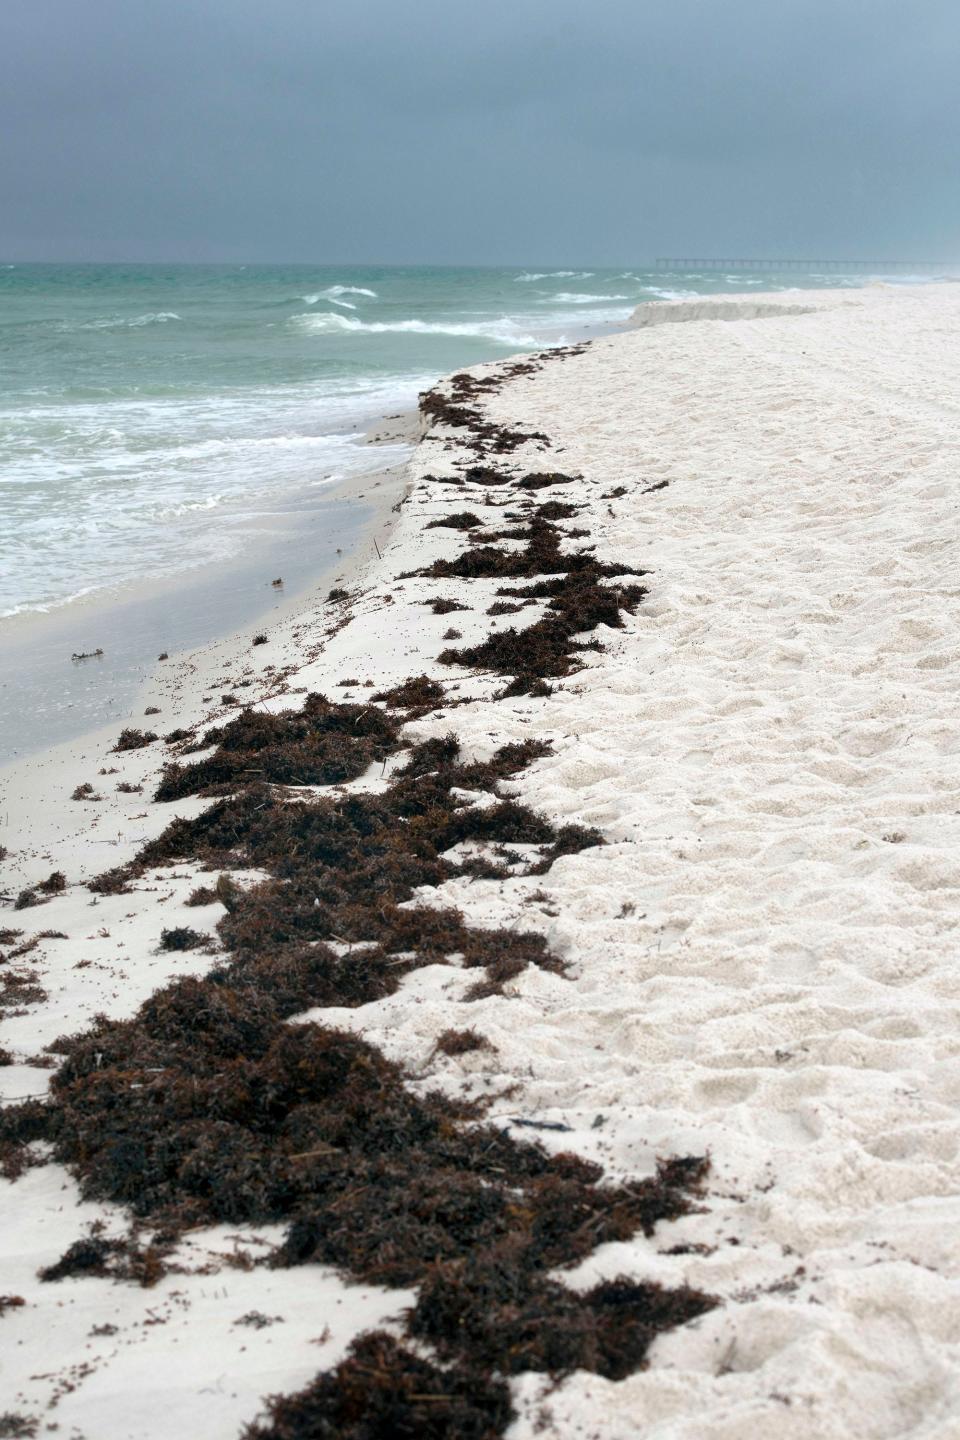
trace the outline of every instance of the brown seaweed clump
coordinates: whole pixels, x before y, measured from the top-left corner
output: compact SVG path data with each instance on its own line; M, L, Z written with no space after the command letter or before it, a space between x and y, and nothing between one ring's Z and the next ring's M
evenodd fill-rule
M172 800L188 794L215 794L259 780L284 784L325 785L357 778L372 761L384 758L396 744L397 726L375 706L333 704L317 693L308 697L302 710L275 715L247 710L226 725L207 730L203 744L218 744L215 755L185 767L174 763L165 768L156 796L157 800Z
M180 981L161 992L130 1023L105 1024L76 1042L56 1079L48 1131L58 1158L72 1166L87 1197L114 1200L169 1232L197 1224L285 1222L289 1229L273 1263L335 1265L368 1282L401 1286L431 1281L439 1267L482 1254L485 1275L496 1257L501 1267L509 1260L514 1289L538 1289L546 1269L578 1261L603 1241L622 1240L664 1218L685 1213L705 1168L700 1164L676 1177L665 1167L654 1180L618 1187L603 1186L601 1168L570 1155L549 1157L534 1144L515 1140L494 1126L463 1125L471 1110L433 1094L420 1100L407 1088L402 1070L346 1031L282 1023L294 998L301 1006L312 975L289 964L279 978L278 999L251 984L230 987L229 978ZM77 1260L66 1256L58 1273L73 1273Z
M482 1375L475 1369L459 1366L441 1368L400 1345L394 1338L382 1332L372 1332L355 1341L344 1360L332 1372L322 1374L296 1395L272 1397L267 1403L268 1418L245 1429L241 1440L492 1440L503 1433L513 1416L508 1388L503 1380Z
M7 1411L0 1415L0 1440L30 1440L37 1435L40 1423L36 1417L28 1416L15 1412Z
M435 1050L449 1056L455 1056L480 1050L489 1050L494 1049L490 1041L474 1029L456 1029L450 1028L441 1033L435 1043Z
M505 746L486 762L462 763L455 736L419 744L383 792L297 801L256 783L190 821L177 820L141 853L140 866L193 857L216 869L247 865L270 872L276 879L227 899L229 913L220 926L226 945L244 952L335 937L365 947L362 966L355 960L346 969L357 984L379 985L388 976L393 986L413 964L439 962L457 953L463 966L487 971L473 989L477 996L492 992L531 963L554 970L563 968L538 934L467 927L457 912L423 905L406 908L414 890L464 873L500 876L513 873L505 846L520 843L541 847L528 866L531 874L547 868L557 856L600 843L598 832L574 826L553 827L524 806L496 795L498 782L516 774L550 747L541 741ZM179 794L205 788L209 774L204 762L180 770ZM136 865L91 882L91 887L126 885L138 869ZM482 808L455 798L461 791L492 791L497 803ZM485 851L454 860L447 853L468 841ZM345 1003L334 994L312 1003Z
M412 1334L431 1343L444 1359L466 1356L483 1371L516 1374L531 1371L561 1375L580 1368L618 1381L641 1367L650 1344L659 1332L687 1322L706 1312L714 1303L701 1293L688 1289L668 1289L655 1283L640 1283L623 1276L599 1284L585 1293L576 1293L556 1281L525 1273L523 1258L509 1245L484 1256L435 1266L422 1289L409 1321Z
M113 752L122 752L142 748L156 741L160 737L154 732L127 727L122 730L113 748Z
M437 597L427 603L434 614L442 615L458 611L468 611L470 607L452 599L441 597Z
M9 1180L15 1180L27 1169L38 1163L28 1148L32 1143L45 1137L49 1123L49 1114L46 1106L40 1100L30 1099L11 1105L0 1107L0 1175Z
M163 928L160 938L160 950L170 952L180 952L206 946L209 937L189 927Z
M165 1257L172 1247L170 1242L162 1244L156 1242L143 1246L131 1237L109 1238L95 1232L73 1243L56 1263L38 1271L38 1278L44 1282L55 1282L70 1276L92 1276L131 1280L146 1288L155 1284L166 1272Z
M371 699L386 704L389 708L415 710L422 713L442 705L445 697L442 685L424 674L407 680L389 690L375 693Z
M458 446L473 453L480 461L489 454L508 454L533 441L545 449L550 442L542 432L525 430L493 422L484 415L478 403L485 396L495 393L511 379L536 373L543 365L565 360L582 352L583 343L571 346L561 346L498 366L496 373L479 376L460 371L447 379L441 385L420 395L419 404L421 414L434 424L442 424L463 432L457 436Z
M627 565L598 561L591 551L563 549L562 542L571 538L552 518L558 511L550 503L533 510L525 524L486 538L488 543L471 545L452 560L439 559L421 574L427 577L526 579L547 577L526 586L502 586L497 593L503 598L486 610L492 617L511 613L537 600L546 600L546 611L534 624L521 630L513 627L493 631L486 640L467 648L443 650L438 661L494 672L513 677L505 695L550 693L545 681L569 674L576 666L578 653L602 648L597 640L584 642L575 637L595 631L601 625L622 629L624 614L633 613L647 593L642 585L624 582L623 577L644 574ZM526 477L553 484L571 478L552 475ZM506 548L492 541L522 542L520 548ZM573 507L559 506L564 514Z
M624 613L633 613L647 591L639 585L614 586L601 584L594 573L580 571L552 585L503 590L499 593L530 599L549 595L546 613L530 627L498 629L477 645L442 651L438 661L492 671L514 677L506 694L539 693L544 679L568 675L576 666L576 656L585 651L602 649L598 641L581 641L574 637L594 631L599 625L622 629Z
M426 528L448 528L460 530L469 530L479 526L483 523L479 517L470 512L459 512L448 516L438 518L428 523Z
M47 879L38 883L19 892L14 903L14 910L20 910L33 907L44 903L54 896L63 892L66 888L66 875L60 871L53 871Z

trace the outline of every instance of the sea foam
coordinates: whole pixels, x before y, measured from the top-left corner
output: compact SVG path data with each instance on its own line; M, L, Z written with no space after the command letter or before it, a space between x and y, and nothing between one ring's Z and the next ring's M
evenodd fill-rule
M181 316L175 312L150 312L133 317L115 316L82 322L77 327L65 322L61 328L68 329L76 328L88 329L140 328L148 325L161 324L181 320Z
M357 309L356 305L340 298L345 295L357 295L374 299L378 298L376 292L369 288L336 284L322 291L307 294L301 297L304 303L313 305L325 299L349 309Z
M552 272L525 272L514 277L515 282L531 282L551 278L592 278L595 272L578 272L570 270L560 270Z
M601 294L570 292L559 292L555 293L541 292L546 297L542 303L558 302L572 304L590 304L633 299L630 295L620 294L603 295Z
M413 319L390 322L366 322L359 319L330 312L317 314L303 314L291 317L290 324L299 329L313 333L341 333L348 332L374 334L391 333L467 337L489 340L503 345L536 345L535 336L523 332L513 321L505 317L498 320L458 323L434 323Z

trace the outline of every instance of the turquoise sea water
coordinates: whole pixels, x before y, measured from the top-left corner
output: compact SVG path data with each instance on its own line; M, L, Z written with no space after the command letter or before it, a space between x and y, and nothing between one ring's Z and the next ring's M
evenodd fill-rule
M282 489L307 491L402 456L357 443L370 420L413 405L418 391L452 368L583 335L624 322L637 302L723 290L862 283L864 277L671 274L633 270L460 269L282 266L10 265L0 269L0 616L60 606L72 598L228 558L255 536L258 507Z

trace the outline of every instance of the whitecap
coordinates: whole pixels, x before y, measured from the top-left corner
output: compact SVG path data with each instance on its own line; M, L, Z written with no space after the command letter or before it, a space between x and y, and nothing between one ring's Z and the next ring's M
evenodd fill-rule
M378 298L376 291L363 287L340 285L333 285L322 291L306 294L301 297L303 302L312 305L324 300L346 309L357 310L357 304L341 298L346 295L356 295L374 299Z
M378 298L377 294L374 290L363 287L344 285L335 285L328 288L325 293L330 296L335 296L347 294L352 294L359 295L371 298Z
M365 322L359 319L330 312L317 314L304 314L292 317L290 323L299 329L314 333L328 333L345 332L376 334L391 333L408 333L426 335L443 335L486 339L505 345L534 346L537 342L534 336L523 332L507 317L497 320L460 323L431 323L415 319L391 322Z
M127 322L132 326L140 326L152 324L159 324L166 323L170 321L181 321L180 315L175 312L155 312L145 314L135 318Z
M525 272L513 277L516 282L528 282L552 278L592 278L595 272L577 272L570 270L560 270L553 272Z
M660 299L669 300L677 300L691 298L699 298L700 292L688 289L674 289L652 286L643 286L644 292Z
M84 322L78 328L85 329L137 328L149 325L166 323L170 321L180 321L181 317L175 312L149 312L139 316L131 317L116 316ZM64 328L72 328L68 325Z
M363 287L340 285L333 285L322 291L304 295L300 298L305 303L313 305L324 299L355 310L356 306L342 299L343 295L357 295L369 298L378 298L376 291Z
M184 501L179 504L163 509L158 512L157 518L164 520L180 517L198 511L208 511L216 508L225 500L226 496L220 492L196 501Z
M604 295L598 294L570 292L559 292L551 295L543 303L557 302L573 304L589 304L632 299L629 295L621 294ZM546 296L548 292L540 292Z

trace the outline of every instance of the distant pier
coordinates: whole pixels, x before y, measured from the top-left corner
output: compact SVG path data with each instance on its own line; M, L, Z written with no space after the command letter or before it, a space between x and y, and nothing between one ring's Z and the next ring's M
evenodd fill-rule
M655 261L655 268L673 270L815 271L888 273L893 272L942 272L960 269L960 262L939 260L845 259L792 259L729 257L658 257Z

